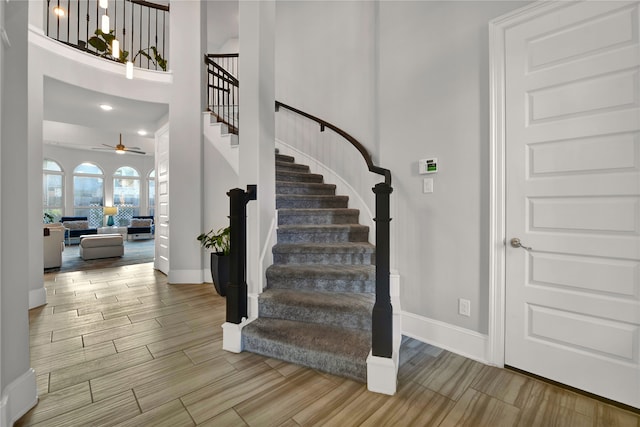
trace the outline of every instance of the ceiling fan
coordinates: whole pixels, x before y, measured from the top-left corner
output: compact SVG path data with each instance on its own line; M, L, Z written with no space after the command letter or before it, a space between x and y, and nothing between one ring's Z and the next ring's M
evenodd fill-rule
M111 146L106 144L101 144L104 146L109 148L95 147L93 148L99 150L114 150L118 154L130 153L141 154L146 154L145 152L139 151L141 147L131 147L127 148L122 142L122 134L120 134L120 139L119 143L115 146Z

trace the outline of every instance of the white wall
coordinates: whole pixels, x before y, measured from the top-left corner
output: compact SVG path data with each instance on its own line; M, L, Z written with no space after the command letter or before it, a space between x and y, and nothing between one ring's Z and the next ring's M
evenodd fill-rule
M488 21L526 3L505 1L351 2L296 2L278 1L277 5L276 84L277 99L326 119L357 137L371 152L376 163L392 171L394 191L392 195L392 267L400 272L402 310L417 320L418 329L434 323L452 325L484 335L488 330L489 214L489 116ZM438 157L441 170L434 177L435 188L432 194L422 194L422 176L417 174L417 160L431 156ZM458 298L471 299L471 318L458 315Z
M277 1L276 6L276 99L321 118L349 132L364 145L376 159L378 153L375 144L374 98L375 92L375 3L368 1L343 1L339 2L319 1Z
M257 200L249 202L247 206L247 281L249 294L261 292L265 281L264 271L272 263L271 250L275 233L275 148L274 85L275 2L241 2L239 7L240 21L240 49L243 53L239 58L239 80L243 82L240 94L240 103L242 110L242 129L239 135L239 180L240 188L245 190L247 185L257 184ZM249 312L251 318L258 314Z
M237 53L238 38L239 30L239 0L216 0L214 1L206 1L207 15L207 53ZM227 47L233 47L227 45L230 39L235 41L236 50L227 50Z
M0 144L0 192L2 196L0 208L0 237L0 327L0 425L9 425L37 402L37 395L34 370L30 369L29 356L28 281L29 275L29 239L25 237L25 231L29 229L31 216L28 212L30 195L28 190L29 172L28 121L28 81L27 76L28 54L28 37L27 32L28 2L7 2L0 7L0 24L6 31L11 45L2 47L0 66L2 81Z
M173 82L170 91L169 121L170 125L169 136L170 141L169 156L169 195L170 229L169 282L174 283L202 283L202 256L199 243L196 239L203 229L203 134L201 113L204 109L204 78L203 55L206 48L205 32L203 26L206 15L205 2L184 1L171 3L171 41Z

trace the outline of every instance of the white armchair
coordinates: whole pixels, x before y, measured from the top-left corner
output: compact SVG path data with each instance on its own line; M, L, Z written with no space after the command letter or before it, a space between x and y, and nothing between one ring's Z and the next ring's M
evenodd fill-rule
M65 230L61 223L55 223L51 224L44 224L43 234L44 243L43 241L44 269L61 267L62 263L62 252L64 249L64 238Z

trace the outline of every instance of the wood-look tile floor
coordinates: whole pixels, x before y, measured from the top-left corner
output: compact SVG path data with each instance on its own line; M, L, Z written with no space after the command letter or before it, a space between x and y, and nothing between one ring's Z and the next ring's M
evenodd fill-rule
M151 263L116 268L45 275L48 305L30 311L31 364L37 374L39 404L18 421L17 425L68 426L340 426L640 426L639 415L511 371L491 367L407 338L402 345L398 392L393 397L368 392L365 385L276 360L248 353L235 354L223 351L221 325L224 320L225 300L217 295L211 285L168 285L165 276L153 270Z

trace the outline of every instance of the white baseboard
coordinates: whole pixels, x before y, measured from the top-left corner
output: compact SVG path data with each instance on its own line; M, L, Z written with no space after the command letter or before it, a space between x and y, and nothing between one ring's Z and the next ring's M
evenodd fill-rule
M38 289L32 290L29 293L29 309L41 306L46 304L46 289L43 287Z
M168 282L171 284L199 284L203 283L203 270L180 270L170 269L168 276Z
M0 426L12 426L16 421L37 404L38 400L35 369L30 369L8 385L2 392L2 396L0 402Z
M411 313L402 312L402 326L404 335L463 356L486 364L490 364L486 359L488 340L488 336L477 332L439 321L416 315Z
M213 281L211 276L211 272L210 268L205 268L207 269L203 269L201 273L202 275L203 280L202 283L209 283L213 284Z

